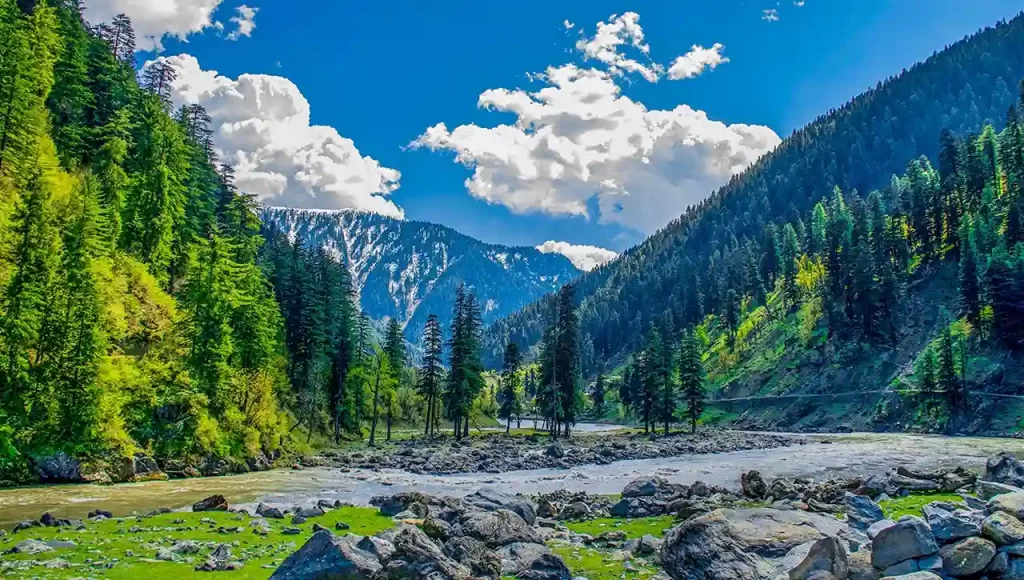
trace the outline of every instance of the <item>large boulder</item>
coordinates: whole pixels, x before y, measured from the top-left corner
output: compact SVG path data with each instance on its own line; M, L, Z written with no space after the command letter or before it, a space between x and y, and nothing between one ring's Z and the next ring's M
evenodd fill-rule
M845 579L849 576L849 566L847 550L841 541L834 537L827 537L816 541L811 547L807 555L798 566L789 571L789 580L820 580L824 578Z
M722 580L740 578L751 580L773 580L780 571L774 560L782 558L796 547L829 537L845 537L848 533L847 525L833 517L796 510L786 511L763 508L721 509L692 518L668 532L661 550L662 565L669 575L678 580L696 578L703 580Z
M631 498L623 498L609 510L610 516L622 518L636 518L660 515L666 512L669 504L665 501L654 497L633 497Z
M529 525L534 525L536 518L536 514L533 503L529 499L488 489L482 489L462 499L465 504L487 511L495 511L499 509L505 509L517 513Z
M77 483L82 481L81 464L78 460L64 452L60 451L52 455L31 458L31 466L38 476L41 483Z
M382 569L382 565L375 556L358 548L356 544L361 539L354 536L335 536L326 531L321 531L313 535L299 550L288 556L271 576L271 580L361 580L373 578Z
M625 486L621 494L622 498L651 497L671 493L671 487L668 481L662 477L658 476L650 476L633 480Z
M985 473L982 479L986 481L1010 485L1024 489L1024 464L1015 457L1010 452L1002 452L991 458L987 461Z
M1024 492L1024 489L1010 485L1000 483L981 480L976 480L974 490L976 496L984 500L988 500L998 495L1010 493Z
M548 553L541 556L535 560L527 570L521 572L516 576L520 580L572 580L572 574L562 559L556 555Z
M844 495L843 504L851 525L859 529L866 529L873 524L884 519L883 511L879 505L867 497L846 492Z
M450 558L468 568L472 573L474 577L497 579L501 577L503 568L502 561L495 553L491 551L480 541L470 537L457 537L450 540L443 546L443 553Z
M923 514L936 539L942 543L949 542L981 534L983 514L961 509L956 505L943 502L934 502L923 507Z
M943 566L943 573L950 576L969 576L983 571L988 565L996 554L996 546L991 541L976 537L971 537L943 546L939 553L942 558Z
M213 495L193 504L192 508L193 512L216 511L228 511L229 506L225 496L217 494L219 495Z
M982 535L999 545L1009 545L1024 541L1024 523L1009 514L1002 512L995 512L985 519L982 525L983 533Z
M388 575L392 578L406 578L413 579L434 577L455 580L463 580L473 576L468 568L445 555L440 547L432 541L416 526L404 526L394 537L395 552L387 564Z
M496 554L500 559L502 568L502 574L508 576L513 576L532 567L533 562L542 556L550 553L550 549L546 545L533 543L513 543L494 550Z
M491 548L496 548L517 542L541 543L541 539L534 528L530 527L518 514L504 509L500 509L493 512L471 512L463 516L453 528L452 536L469 536L481 541Z
M749 472L745 472L741 474L741 485L744 496L756 499L761 499L767 496L768 490L768 486L764 479L758 471L754 470Z
M998 495L992 498L988 504L988 508L992 513L997 511L1007 513L1018 519L1024 519L1024 492L1017 492Z
M880 580L943 580L942 577L934 573L927 571L919 571L897 576L885 576Z
M938 551L938 545L931 530L925 521L915 516L904 516L893 525L882 530L874 537L872 544L872 563L876 568L885 569L900 562L933 554Z

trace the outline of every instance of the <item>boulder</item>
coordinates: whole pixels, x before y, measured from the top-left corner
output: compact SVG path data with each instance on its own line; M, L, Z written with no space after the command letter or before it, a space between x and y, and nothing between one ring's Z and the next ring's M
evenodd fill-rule
M992 512L1000 511L1011 515L1018 519L1024 519L1024 492L1017 492L998 495L989 500L988 509Z
M999 545L1009 545L1024 541L1024 523L1012 516L1004 512L995 512L983 521L982 528L982 535Z
M431 538L443 542L449 539L452 535L452 525L441 519L429 516L423 520L422 530Z
M352 536L335 536L327 532L318 532L311 537L300 549L287 557L271 576L271 580L359 580L370 579L382 569L381 564L375 556L360 549L356 545L359 538Z
M768 487L764 479L758 471L755 470L741 474L741 485L744 496L756 499L762 499L767 496Z
M585 502L575 502L564 507L559 515L559 518L564 520L583 519L590 516L590 508Z
M615 517L626 518L635 518L662 515L667 509L668 503L663 500L652 497L635 497L631 498L623 498L609 510L610 514Z
M660 491L668 487L668 481L659 476L651 476L636 479L627 484L624 488L621 494L623 498L650 497L658 495Z
M479 577L497 579L501 577L503 567L502 562L498 555L488 549L482 542L470 537L457 537L450 540L443 546L443 553L450 558L468 568L475 577Z
M943 563L943 573L952 576L969 576L983 571L988 565L996 554L996 546L991 541L976 537L971 537L943 546L939 552Z
M227 500L223 495L213 495L193 504L192 508L193 512L216 511L228 511L229 507Z
M751 580L767 580L776 578L777 568L772 560L784 557L797 546L808 544L827 537L844 537L848 532L847 526L833 517L795 510L783 511L764 508L720 509L691 519L671 530L665 538L661 551L662 566L674 578L700 578L704 580L722 580L740 578Z
M982 478L985 481L993 482L1010 485L1020 488L1024 488L1024 464L1015 457L1010 452L1002 452L987 460L985 472Z
M499 509L505 509L516 513L529 525L535 525L536 515L533 503L527 498L511 495L488 489L482 489L462 499L465 504L487 511L495 511Z
M375 536L368 536L357 540L356 547L374 556L382 563L388 561L395 552L395 548L392 542L383 538Z
M428 496L418 492L406 492L388 496L376 496L370 499L370 505L378 507L381 514L387 516L394 516L402 512L407 510L410 505L417 502L426 504L432 499Z
M549 548L543 544L531 543L524 543L520 542L507 545L497 549L495 552L501 562L502 574L508 576L512 576L528 569L532 566L533 562L542 556L550 553Z
M445 555L439 546L433 542L416 526L403 526L394 538L395 551L388 563L388 572L391 577L408 578L429 578L433 577L454 580L462 580L470 578L472 574L468 568Z
M934 492L941 490L941 485L936 481L925 479L918 479L898 474L891 475L889 479L890 484L898 489L906 490L912 492Z
M300 507L295 510L294 515L305 519L323 516L326 512L321 506L313 506L311 507Z
M284 519L284 514L280 509L261 503L257 507L256 512L259 516L270 519Z
M853 494L849 492L845 492L843 500L843 506L852 526L861 529L866 529L871 525L884 519L884 515L879 505L867 497Z
M524 520L517 514L507 510L501 509L493 512L471 512L463 516L453 528L452 535L457 536L469 536L481 541L491 548L496 548L516 542L541 543L541 540L534 528L528 526Z
M520 580L572 580L572 574L562 559L556 555L548 553L541 556L535 560L527 570L521 572L516 576Z
M906 575L894 576L885 576L880 580L943 580L942 577L934 573L926 571L918 571Z
M872 540L883 530L896 524L896 522L888 519L884 519L869 526L866 531L868 538Z
M872 542L872 563L876 568L883 569L903 561L933 554L938 551L938 546L930 528L924 520L915 516L904 516L894 525L879 531Z
M49 456L31 458L31 464L33 469L39 477L40 483L77 483L82 481L81 470L81 464L78 460L64 452L61 451Z
M14 547L10 549L10 553L16 553L30 555L34 555L45 552L53 551L55 549L48 544L38 540L32 539L28 539L17 543Z
M824 580L830 578L845 580L849 575L849 566L847 550L841 541L834 537L827 537L818 540L813 544L804 560L796 567L789 571L789 580Z
M563 447L556 443L549 446L545 451L545 455L549 457L559 459L564 458L566 453Z
M976 480L974 488L975 494L980 498L984 500L988 500L998 495L1010 493L1024 492L1024 489L1010 485L1000 483L981 480Z
M923 507L924 516L936 539L941 543L945 543L981 534L983 515L966 510L960 509L955 505L943 502L934 502Z

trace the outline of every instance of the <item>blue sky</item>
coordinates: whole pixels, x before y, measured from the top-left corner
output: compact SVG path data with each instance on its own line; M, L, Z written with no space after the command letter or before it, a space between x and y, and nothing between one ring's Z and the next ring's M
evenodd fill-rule
M443 122L449 130L474 123L484 130L517 120L516 114L478 109L480 93L493 89L537 91L550 84L527 75L571 63L583 70L600 69L631 103L651 111L669 111L683 104L719 123L764 126L782 137L876 83L981 27L1015 15L1024 5L1018 0L861 0L842 2L819 0L765 2L750 0L551 1L523 0L512 3L449 1L344 2L328 0L244 0L256 10L251 36L228 40L239 0L188 0L199 8L215 8L208 21L224 23L224 29L186 23L183 30L203 29L182 39L164 37L162 56L190 54L202 69L232 80L249 73L287 77L308 101L311 124L332 127L364 156L401 172L400 187L388 196L407 218L441 223L488 242L529 245L555 240L622 250L680 213L679 199L710 194L709 182L724 181L721 170L693 178L685 173L708 159L661 144L654 146L668 161L607 165L605 177L631 174L618 187L619 194L579 201L593 181L576 183L573 196L563 196L557 184L549 195L518 168L503 167L481 185L513 184L489 203L469 193L464 183L474 170L456 162L452 148L473 147L472 141L414 149L406 147L428 128ZM672 81L666 72L655 84L636 74L615 75L576 48L577 42L594 34L597 23L628 12L638 13L649 55L625 44L615 49L648 67L658 62L667 70L675 57L687 54L695 44L709 49L719 42L726 61L689 79ZM767 139L736 155L750 160L774 143ZM125 0L93 0L111 10L132 10ZM480 145L476 155L494 153L490 145ZM156 36L164 17L148 25ZM478 137L492 139L495 134L482 131ZM581 203L589 217L577 216ZM735 145L735 134L723 138ZM623 210L621 220L610 212Z

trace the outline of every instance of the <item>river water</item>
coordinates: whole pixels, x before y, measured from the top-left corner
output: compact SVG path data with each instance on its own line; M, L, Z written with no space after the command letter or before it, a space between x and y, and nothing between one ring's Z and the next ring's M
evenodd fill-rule
M1024 439L960 438L899 434L847 434L841 435L796 435L804 444L781 448L668 458L622 461L607 465L582 466L567 470L546 469L509 472L501 474L421 475L395 470L353 470L346 473L334 468L310 468L302 470L281 470L232 476L102 486L94 485L45 486L0 490L0 527L10 527L14 522L37 518L46 510L60 517L82 517L91 509L102 508L119 515L142 513L158 507L183 508L209 495L223 494L232 505L250 507L261 501L283 506L310 503L320 498L366 504L372 496L412 490L435 494L461 496L486 487L512 493L534 493L565 489L600 494L619 493L626 483L638 477L657 474L675 482L688 484L700 479L709 484L738 488L740 472L757 469L769 478L782 476L821 479L836 475L870 475L902 466L919 469L966 467L982 471L987 457L1004 450L1024 455Z

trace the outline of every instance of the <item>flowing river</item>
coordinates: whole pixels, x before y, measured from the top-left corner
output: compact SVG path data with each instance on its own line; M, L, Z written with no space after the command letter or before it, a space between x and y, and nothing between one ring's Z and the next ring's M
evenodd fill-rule
M534 493L565 489L600 494L618 494L627 482L638 477L657 474L675 482L688 484L700 479L709 484L738 488L740 472L757 469L767 477L808 477L819 480L836 475L871 475L902 466L918 469L935 469L962 466L981 471L988 457L1002 450L1024 455L1024 439L967 438L898 434L846 434L842 435L797 435L805 444L782 448L666 458L623 461L605 465L589 465L566 470L546 469L508 472L500 474L421 475L395 470L353 470L346 472L333 468L286 469L232 476L112 485L75 485L43 486L0 490L0 527L10 527L18 521L37 518L46 510L59 517L84 517L91 509L102 508L119 515L145 512L159 507L182 508L213 494L223 494L233 506L251 507L260 501L282 506L311 503L318 499L340 500L365 505L372 496L414 490L432 494L462 496L487 486L511 493Z

